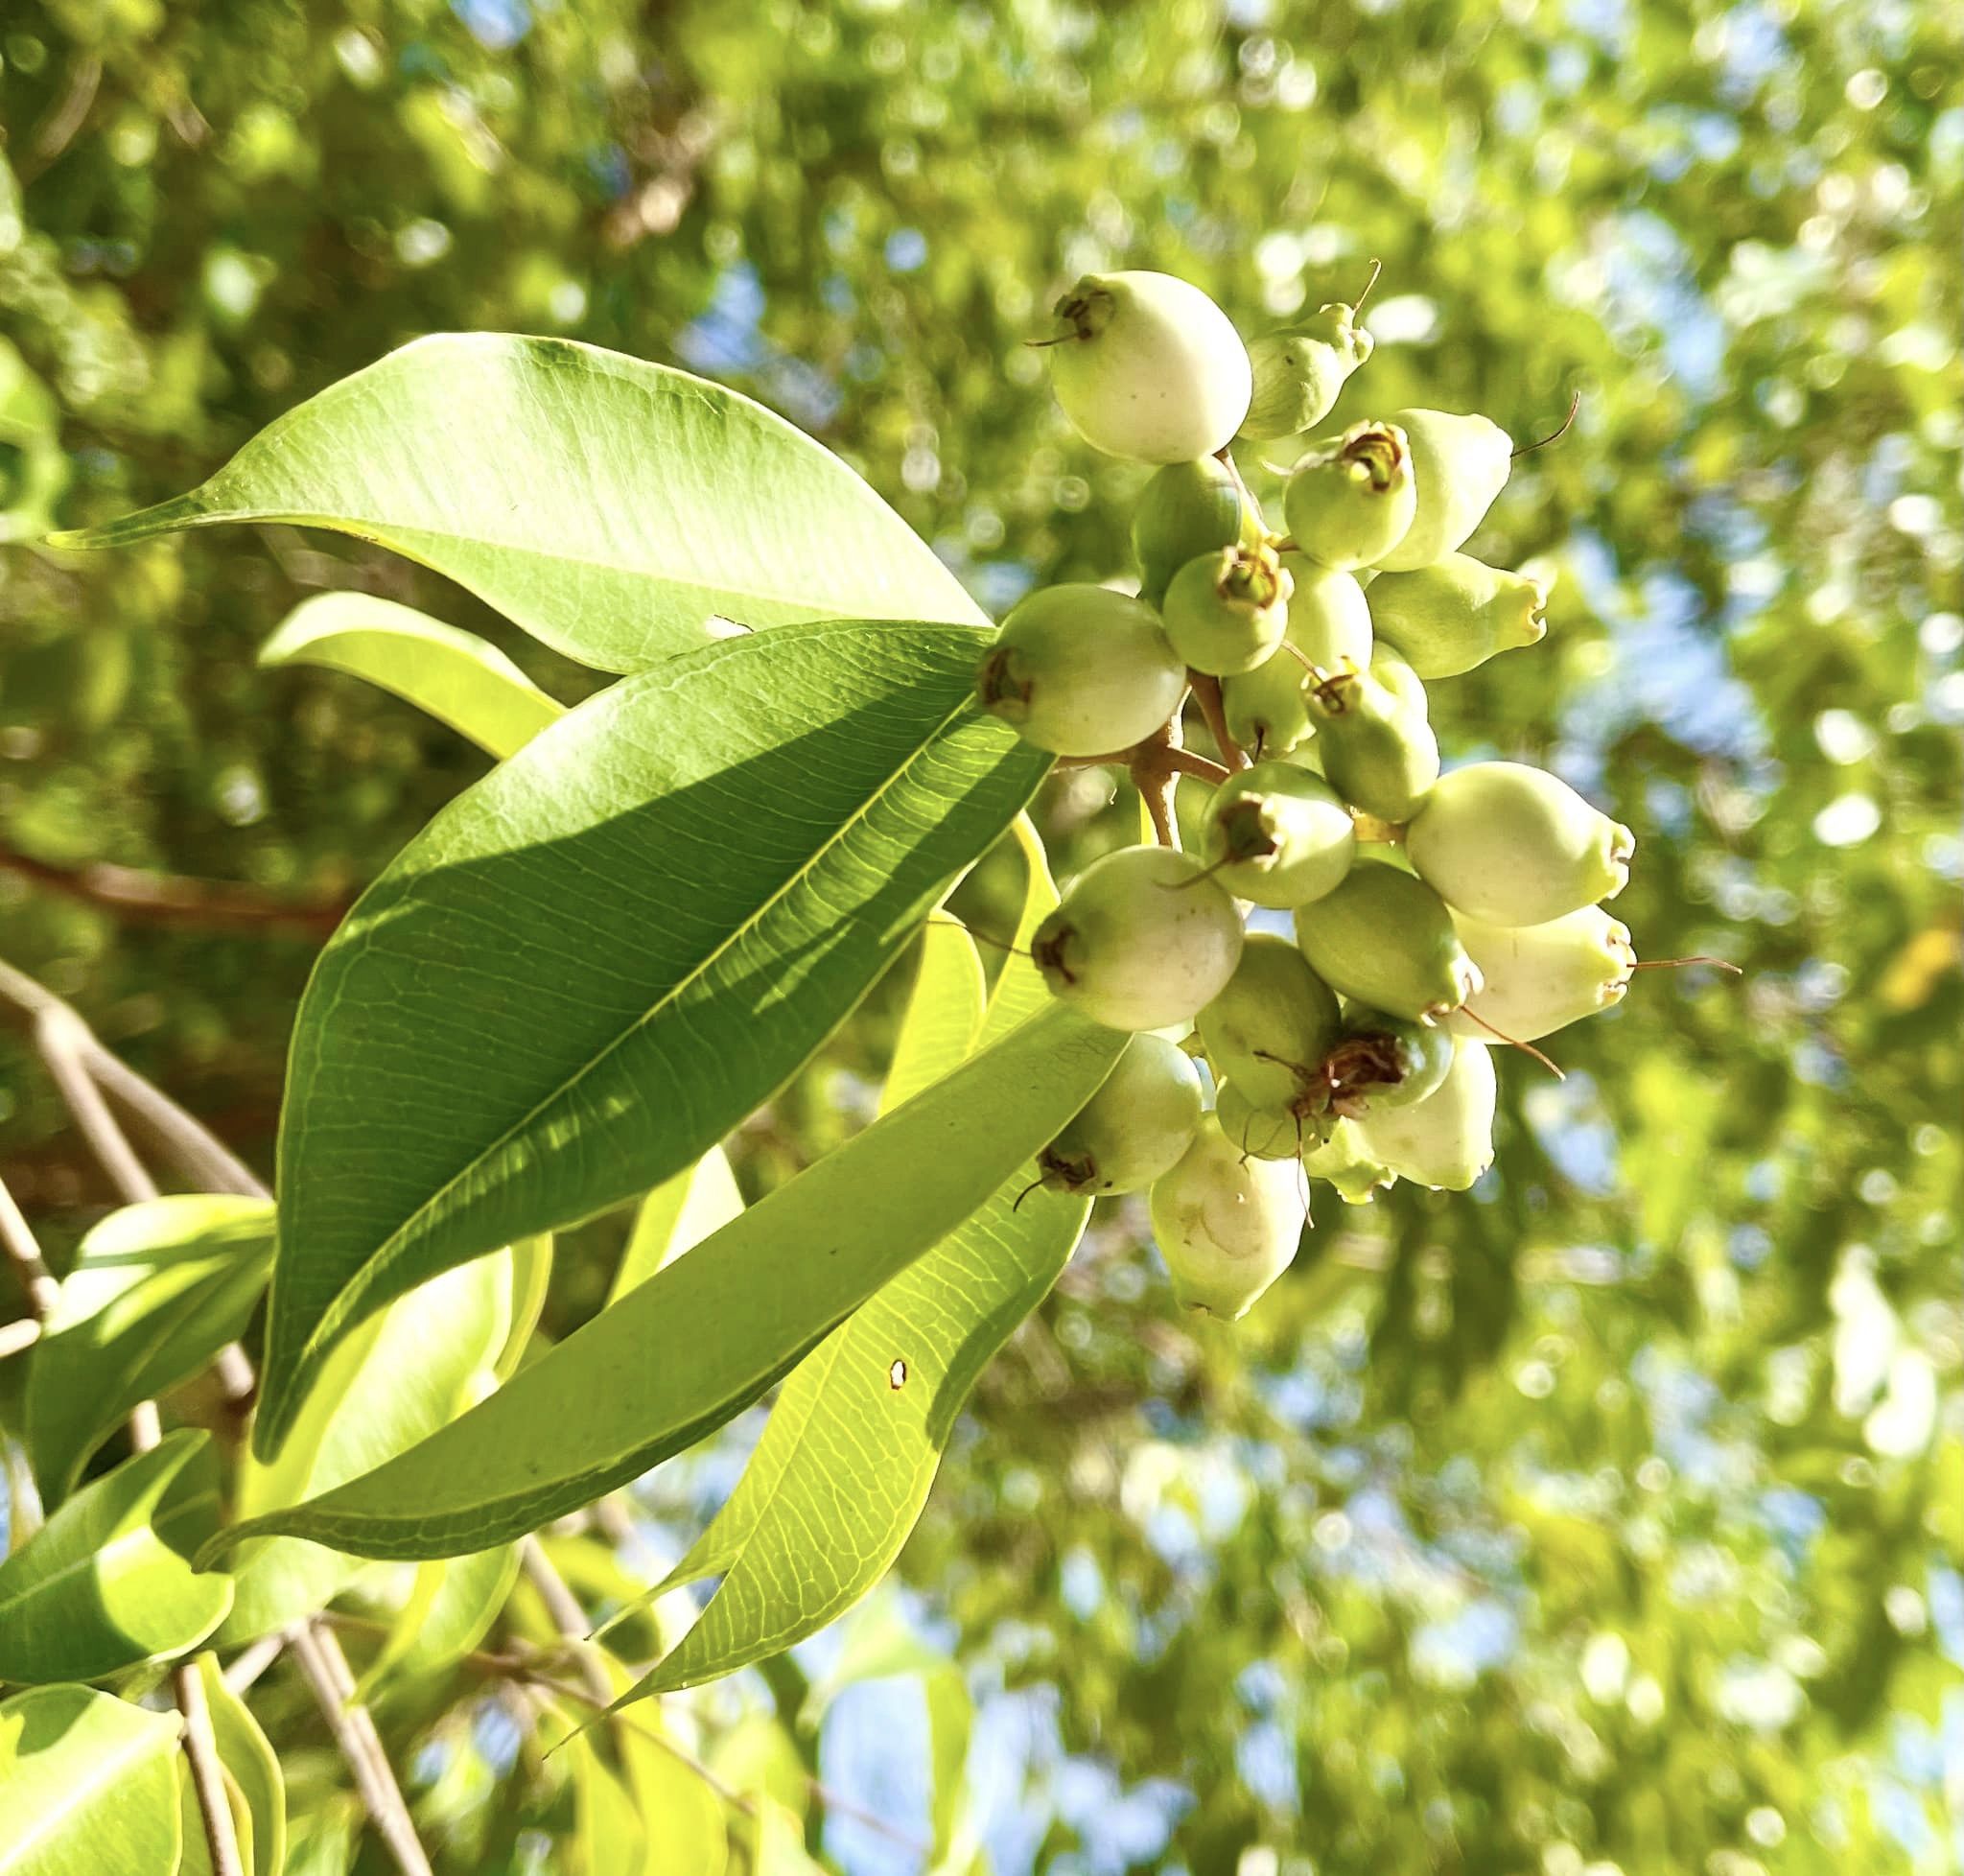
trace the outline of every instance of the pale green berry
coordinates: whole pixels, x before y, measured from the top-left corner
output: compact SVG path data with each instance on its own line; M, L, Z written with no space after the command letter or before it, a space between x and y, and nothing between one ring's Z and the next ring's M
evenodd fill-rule
M1141 1191L1176 1164L1193 1141L1204 1114L1204 1093L1198 1067L1181 1047L1159 1036L1134 1035L1100 1090L1038 1158L1044 1184L1063 1191L1111 1195Z
M1355 1121L1338 1118L1321 1143L1305 1145L1299 1157L1306 1175L1331 1184L1346 1204L1359 1205L1369 1203L1375 1191L1395 1184L1395 1176L1374 1159L1365 1144Z
M1454 925L1485 979L1484 989L1445 1021L1457 1035L1486 1038L1495 1032L1516 1042L1531 1042L1622 1000L1637 962L1628 929L1601 907L1592 904L1542 925L1499 926L1456 911Z
M1330 986L1358 1003L1410 1019L1436 1020L1461 1006L1482 987L1481 975L1455 930L1444 903L1423 880L1382 860L1359 857L1341 885L1321 899L1296 910L1297 940L1313 970Z
M1467 672L1500 652L1537 642L1547 631L1542 613L1549 596L1548 580L1493 568L1457 551L1414 572L1381 575L1371 585L1368 601L1375 632L1397 647L1421 678L1444 678Z
M1342 1020L1338 999L1296 946L1277 934L1250 934L1232 975L1218 996L1198 1012L1197 1030L1218 1080L1239 1087L1244 1097L1259 1107L1286 1108L1312 1085L1315 1069L1340 1036Z
M1310 689L1307 698L1311 721L1316 724L1324 774L1344 801L1361 810L1394 825L1408 821L1417 811L1438 776L1438 744L1422 710L1368 672L1338 674Z
M1509 478L1512 442L1506 433L1484 416L1414 409L1398 411L1389 420L1402 431L1410 450L1417 494L1415 511L1409 528L1395 545L1373 560L1387 574L1428 566L1460 548L1474 531Z
M1176 653L1194 670L1221 676L1253 671L1277 651L1286 629L1292 580L1274 550L1265 544L1249 547L1237 544L1189 560L1172 578L1161 608L1165 632Z
M1081 758L1129 748L1161 728L1178 709L1186 690L1186 669L1166 639L1157 614L1142 601L1096 585L1074 582L1035 592L1011 611L978 670L976 692L982 707L1016 727L1025 739L1055 754Z
M1296 549L1325 566L1349 570L1380 563L1407 534L1416 508L1415 480L1404 434L1394 423L1359 423L1338 436L1314 444L1296 465L1284 489L1284 514Z
M1443 1027L1355 1004L1345 1014L1342 1035L1323 1059L1319 1071L1330 1112L1352 1119L1386 1108L1409 1105L1429 1096L1443 1080L1452 1061L1452 1039Z
M1245 933L1234 903L1204 874L1197 858L1165 848L1133 847L1106 856L1085 870L1036 931L1031 948L1033 959L1055 994L1077 1006L1095 1021L1123 1031L1157 1030L1188 1021L1228 984L1240 956Z
M1177 1301L1228 1320L1239 1320L1294 1259L1308 1214L1302 1178L1294 1161L1267 1161L1248 1155L1210 1117L1180 1162L1150 1189L1149 1207L1155 1236L1167 1264Z
M1558 778L1526 764L1500 762L1470 764L1440 777L1407 830L1407 852L1414 868L1454 909L1498 926L1541 925L1617 894L1626 882L1635 841L1629 830L1602 813Z
M1335 790L1318 776L1278 760L1261 762L1232 775L1216 788L1206 809L1201 850L1216 879L1237 897L1265 907L1286 909L1308 903L1334 888L1348 871L1356 847L1353 819Z
M1422 719L1429 720L1429 698L1423 680L1398 649L1387 642L1380 641L1374 644L1368 668L1370 675L1389 692L1400 706Z
M1265 441L1302 434L1321 422L1335 404L1346 380L1372 355L1371 334L1356 326L1354 307L1339 303L1322 305L1314 317L1290 329L1267 335L1249 345L1253 384L1251 402L1241 434L1251 441Z
M1192 558L1227 548L1254 535L1258 525L1249 512L1239 481L1228 465L1212 456L1161 467L1149 479L1134 506L1131 528L1134 551L1141 572L1141 598L1157 606L1175 574Z
M1109 454L1157 463L1186 462L1216 454L1230 442L1248 410L1252 375L1245 345L1227 316L1203 291L1176 277L1148 270L1084 276L1056 305L1057 333L1049 347L1053 388L1065 413L1087 441Z
M1313 1132L1306 1135L1304 1122L1291 1107L1256 1107L1235 1084L1228 1083L1217 1089L1215 1114L1222 1131L1238 1149L1253 1158L1271 1161L1295 1161L1303 1149L1305 1137L1312 1146L1320 1136Z
M1256 758L1286 756L1313 734L1305 692L1309 673L1285 646L1251 672L1231 674L1221 680L1223 713L1229 735L1242 749Z
M1356 1124L1364 1150L1395 1175L1434 1189L1463 1190L1472 1185L1493 1161L1492 1131L1496 1103L1496 1078L1488 1047L1480 1042L1457 1040L1450 1067L1439 1087L1427 1098L1410 1106L1374 1110Z
M1288 609L1287 642L1300 656L1298 661L1324 674L1368 668L1372 657L1373 640L1370 611L1364 589L1352 573L1323 565L1293 550L1280 555L1284 570L1292 575L1293 587Z

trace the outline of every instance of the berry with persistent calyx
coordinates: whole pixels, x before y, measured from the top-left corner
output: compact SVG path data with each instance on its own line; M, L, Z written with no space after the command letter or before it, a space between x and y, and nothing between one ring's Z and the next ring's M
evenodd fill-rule
M1292 577L1293 588L1288 610L1287 642L1307 665L1326 675L1348 669L1365 669L1371 661L1373 646L1371 614L1365 590L1352 572L1327 566L1293 550L1281 555L1282 565Z
M1421 678L1444 678L1468 672L1499 652L1537 642L1547 631L1543 613L1551 587L1546 579L1493 568L1456 551L1428 566L1406 573L1383 573L1370 585L1369 603L1373 626L1381 638L1396 645Z
M1081 757L1115 751L1142 740L1166 723L1186 692L1186 668L1174 652L1153 609L1136 599L1092 584L1063 584L1032 594L1010 612L977 672L976 692L982 707L1012 724L1028 740L1055 754Z
M1381 563L1405 537L1416 511L1415 477L1404 432L1395 424L1371 422L1354 425L1339 437L1315 444L1297 463L1284 489L1284 515L1296 548L1307 556L1334 569L1354 569Z
M1273 548L1263 543L1252 547L1236 545L1190 559L1174 576L1165 594L1162 612L1165 632L1176 653L1194 670L1221 676L1253 671L1279 649L1287 624L1292 580Z
M1286 756L1313 734L1305 692L1309 679L1304 668L1285 647L1251 672L1228 675L1221 680L1223 714L1229 735L1242 749L1257 759Z
M1299 1158L1306 1175L1331 1184L1344 1201L1352 1206L1369 1203L1374 1191L1391 1186L1396 1177L1376 1161L1365 1144L1354 1120L1337 1119L1322 1143L1312 1145L1306 1142Z
M1440 772L1438 740L1421 710L1368 672L1340 673L1308 690L1307 700L1326 777L1344 800L1361 810L1394 825L1408 821L1418 810Z
M1508 434L1483 416L1414 409L1396 412L1389 421L1399 428L1409 447L1417 492L1415 514L1400 539L1371 562L1384 573L1404 572L1430 565L1460 548L1479 525L1509 478L1512 445Z
M1231 1082L1217 1088L1215 1115L1229 1141L1245 1153L1261 1160L1281 1161L1296 1160L1307 1141L1313 1145L1318 1137L1313 1132L1305 1136L1305 1123L1291 1107L1257 1107Z
M1193 857L1166 848L1134 847L1103 856L1081 874L1033 936L1031 956L1053 992L1108 1027L1134 1032L1185 1023L1228 985L1243 950L1244 931L1234 904Z
M1252 397L1240 434L1252 441L1265 441L1303 434L1321 422L1334 406L1345 382L1373 353L1372 336L1355 324L1356 307L1334 302L1321 306L1315 316L1293 328L1264 336L1248 346L1252 371Z
M1157 606L1176 572L1195 557L1225 549L1254 534L1258 526L1250 513L1239 482L1228 465L1211 456L1161 467L1149 479L1133 512L1132 542L1141 574L1140 598Z
M1155 1035L1134 1035L1099 1090L1038 1158L1043 1184L1062 1191L1110 1195L1141 1191L1176 1164L1191 1144L1204 1113L1201 1075L1191 1059L1176 1044Z
M1274 759L1235 773L1218 786L1206 809L1202 852L1215 877L1235 896L1269 908L1286 909L1308 903L1333 889L1348 872L1356 848L1354 823L1342 799L1326 782L1300 768Z
M1355 1123L1364 1150L1395 1175L1434 1189L1463 1190L1472 1185L1493 1161L1492 1129L1496 1104L1496 1078L1488 1047L1480 1042L1457 1040L1450 1067L1439 1087L1427 1098L1409 1106L1375 1110Z
M1295 912L1298 942L1312 969L1330 986L1356 1002L1406 1018L1434 1021L1458 1009L1482 987L1482 975L1458 936L1444 903L1423 880L1382 860L1360 857L1335 891Z
M1288 1108L1312 1084L1314 1071L1341 1034L1342 1019L1337 997L1297 948L1278 935L1258 932L1248 937L1233 973L1219 995L1199 1011L1196 1027L1218 1080L1236 1086L1254 1107Z
M1635 839L1628 829L1605 816L1558 778L1524 764L1498 762L1470 764L1441 777L1407 828L1407 852L1414 868L1455 909L1496 926L1542 925L1618 893L1626 882Z
M1484 989L1445 1021L1457 1035L1485 1038L1497 1033L1516 1042L1531 1042L1622 1000L1637 962L1628 929L1601 907L1592 904L1545 924L1520 926L1499 926L1456 911L1453 923L1485 979Z
M1048 341L1053 387L1061 407L1087 441L1109 454L1158 463L1184 462L1213 455L1229 444L1247 412L1251 393L1251 371L1246 347L1226 314L1200 289L1170 275L1149 270L1085 276L1055 304L1056 333Z
M1330 1113L1350 1119L1423 1100L1442 1083L1452 1062L1452 1038L1444 1027L1353 1004L1344 1017L1344 1033L1319 1067Z
M1176 1299L1183 1305L1237 1321L1294 1260L1308 1213L1300 1175L1294 1161L1254 1159L1228 1137L1217 1119L1208 1119L1180 1163L1151 1188L1149 1206L1155 1235L1168 1267Z

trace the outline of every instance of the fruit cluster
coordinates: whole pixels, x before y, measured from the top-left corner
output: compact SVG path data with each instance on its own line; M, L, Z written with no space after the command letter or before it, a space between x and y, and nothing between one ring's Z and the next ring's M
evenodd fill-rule
M1296 1255L1313 1177L1358 1204L1400 1177L1433 1188L1467 1188L1492 1161L1493 1041L1525 1044L1619 1000L1636 965L1627 930L1600 907L1625 883L1633 837L1554 776L1511 762L1478 762L1442 773L1424 687L1542 636L1546 585L1460 551L1508 480L1514 449L1485 417L1409 409L1297 445L1281 501L1286 533L1272 533L1229 454L1234 439L1270 443L1314 432L1373 347L1347 304L1249 346L1205 293L1163 273L1088 275L1058 303L1050 352L1056 394L1076 428L1100 450L1157 464L1133 517L1141 593L1065 584L1032 594L1007 617L976 677L980 702L1057 757L1126 763L1147 788L1183 773L1213 782L1197 856L1181 852L1167 802L1155 816L1163 843L1113 852L1084 871L1033 938L1032 956L1056 994L1134 1039L1101 1091L1040 1159L1046 1184L1098 1195L1149 1189L1152 1223L1181 1301L1232 1319L1242 1314ZM1221 749L1219 763L1182 748L1181 715L1193 695ZM1248 906L1293 914L1294 939L1243 926ZM1195 1056L1212 1069L1211 1114Z

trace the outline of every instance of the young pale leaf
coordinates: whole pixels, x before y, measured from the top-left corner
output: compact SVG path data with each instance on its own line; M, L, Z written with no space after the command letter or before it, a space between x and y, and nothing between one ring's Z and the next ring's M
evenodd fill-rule
M1025 897L1011 950L993 989L978 1040L988 1043L1008 1032L1049 1000L1051 993L1031 956L1031 944L1037 928L1060 901L1041 840L1027 813L1019 813L1012 825L1012 833L1023 856L1026 868Z
M281 1211L256 1446L274 1452L328 1348L364 1316L431 1275L485 1250L616 1205L689 1164L798 1068L892 960L954 875L998 833L1037 786L1048 760L972 706L973 632L946 626L833 621L728 641L623 681L581 706L447 807L366 893L322 954L302 1002L291 1054L279 1154Z
M175 1766L180 1723L175 1713L152 1712L82 1685L34 1687L0 1703L0 1876L105 1876L105 1846L114 1845L114 1867L133 1871L173 1872L181 1857L181 1825Z
M674 1175L649 1194L639 1209L608 1299L609 1304L730 1222L743 1209L743 1201L723 1148L713 1145L695 1164Z
M967 1058L982 1020L986 984L979 954L966 928L946 914L936 914L923 928L918 971L908 1007L897 1039L893 1062L881 1095L880 1112L895 1109Z
M866 1299L980 1208L1103 1084L1127 1039L1056 1004L752 1207L689 1255L677 1259L515 1374L503 1388L417 1447L324 1496L222 1534L225 1544L265 1530L287 1532L365 1556L416 1559L485 1549L574 1510L699 1439L752 1402Z
M32 1684L98 1678L145 1662L178 1654L211 1634L231 1606L233 1582L225 1574L197 1573L156 1530L160 1502L210 1438L203 1430L183 1429L90 1483L61 1505L30 1541L0 1564L0 1679Z
M464 735L502 761L565 714L565 707L533 684L506 655L479 636L440 622L409 606L355 590L318 594L299 603L261 648L257 662L263 667L314 666L359 677L394 693Z
M52 1506L67 1493L91 1453L136 1404L184 1382L243 1331L265 1285L271 1263L273 1210L268 1200L216 1195L173 1195L129 1206L105 1218L86 1234L29 1363L24 1404L25 1434L45 1505Z
M251 1820L250 1867L253 1876L279 1876L285 1863L286 1803L283 1774L274 1749L242 1700L226 1685L214 1653L200 1653L197 1662L222 1767Z
M421 339L336 385L275 421L197 491L99 528L51 537L59 548L113 547L177 528L225 522L278 521L327 528L381 544L445 574L558 651L601 669L630 671L699 644L712 615L758 627L827 618L920 619L965 624L986 622L957 581L898 515L839 458L780 417L735 392L686 373L568 340L469 333Z
M470 1556L428 1560L417 1566L411 1591L356 1690L362 1700L387 1677L408 1678L451 1667L483 1638L508 1597L520 1569L517 1547L506 1545Z

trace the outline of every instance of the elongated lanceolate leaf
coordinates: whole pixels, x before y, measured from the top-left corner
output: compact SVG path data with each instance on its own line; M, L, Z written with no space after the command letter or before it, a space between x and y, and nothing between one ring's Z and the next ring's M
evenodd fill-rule
M361 1555L416 1559L487 1549L577 1508L702 1437L757 1398L855 1307L983 1205L1101 1085L1127 1040L1058 1004L776 1190L519 1372L498 1392L409 1452L319 1498L221 1534L220 1545L264 1531L288 1532Z
M299 603L259 650L261 667L312 666L351 674L390 692L454 728L499 760L509 756L565 713L565 707L532 683L502 651L479 637L439 621L412 608L366 593L350 591L320 594Z
M569 340L466 333L424 338L335 385L272 423L198 490L100 528L51 537L60 548L113 547L175 529L224 522L277 521L326 528L388 547L453 578L549 645L601 669L632 670L699 644L713 615L755 627L829 618L924 619L962 624L985 622L957 581L891 508L838 457L770 411L735 392L682 372Z
M972 705L976 634L948 626L834 621L727 641L623 681L575 710L445 809L362 898L322 955L302 1004L292 1047L280 1147L281 1213L256 1447L272 1452L333 1343L388 1299L468 1256L617 1205L691 1162L795 1071L886 968L953 876L999 832L1034 790L1048 761Z
M175 1871L181 1850L179 1804L175 1766L180 1723L175 1713L152 1712L82 1685L36 1687L0 1702L0 1876L101 1876L106 1869Z
M979 954L966 928L946 914L935 914L922 930L918 970L907 1011L898 1035L893 1062L880 1096L880 1112L890 1112L962 1062L970 1050L982 1020L986 986Z
M714 1145L692 1166L675 1174L649 1194L639 1208L608 1298L609 1304L731 1221L743 1209L743 1201L723 1148Z
M225 1776L250 1817L250 1866L253 1876L279 1876L285 1863L286 1811L284 1777L275 1750L243 1700L226 1685L216 1656L206 1652L196 1660Z

